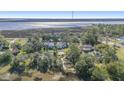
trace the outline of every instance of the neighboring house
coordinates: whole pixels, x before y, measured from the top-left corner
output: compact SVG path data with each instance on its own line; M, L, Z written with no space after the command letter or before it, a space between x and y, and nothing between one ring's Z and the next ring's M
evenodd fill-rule
M69 47L68 46L66 42L57 42L56 44L53 42L44 42L44 46L50 48L58 47L56 48L61 49Z
M54 47L54 43L52 42L44 42L44 46L49 48L53 48Z
M86 52L90 52L94 50L94 47L91 45L83 45L82 50L82 51Z
M57 42L56 47L59 49L67 48L68 46L66 42Z

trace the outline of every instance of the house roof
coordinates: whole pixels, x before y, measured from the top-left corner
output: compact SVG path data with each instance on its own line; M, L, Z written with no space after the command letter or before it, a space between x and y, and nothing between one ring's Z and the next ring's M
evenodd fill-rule
M91 45L83 45L82 50L83 51L90 51L94 49L95 48Z

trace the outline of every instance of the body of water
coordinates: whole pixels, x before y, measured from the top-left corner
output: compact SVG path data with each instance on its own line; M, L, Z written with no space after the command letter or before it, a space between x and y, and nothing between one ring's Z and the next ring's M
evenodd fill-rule
M0 22L0 30L16 30L31 29L35 29L50 28L60 28L75 27L87 26L90 24L79 23L81 22Z
M37 29L41 28L39 29L46 28L61 28L74 27L78 27L89 26L93 24L124 24L124 22L123 21L119 22L120 21L112 22L114 21L100 22L95 21L93 22L94 21L90 22L89 21L87 22L83 22L85 21L81 22L0 22L0 30L16 30L31 29Z

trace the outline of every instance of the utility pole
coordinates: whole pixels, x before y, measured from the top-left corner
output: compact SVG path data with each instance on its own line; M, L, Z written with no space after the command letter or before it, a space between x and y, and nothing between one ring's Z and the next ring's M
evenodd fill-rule
M74 11L72 11L72 20L74 17Z

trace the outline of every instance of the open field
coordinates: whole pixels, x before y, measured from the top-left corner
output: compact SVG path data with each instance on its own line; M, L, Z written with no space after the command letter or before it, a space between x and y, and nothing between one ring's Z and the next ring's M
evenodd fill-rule
M124 61L124 47L121 47L117 49L117 55L120 60Z

